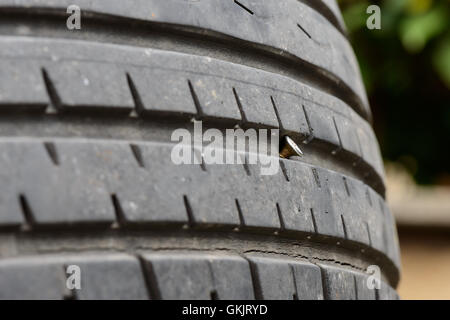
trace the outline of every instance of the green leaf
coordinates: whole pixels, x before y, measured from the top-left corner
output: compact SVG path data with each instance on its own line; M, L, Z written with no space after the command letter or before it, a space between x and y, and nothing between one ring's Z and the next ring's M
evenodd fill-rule
M447 35L447 37L443 38L440 43L434 51L433 53L432 60L435 71L437 72L444 83L450 88L450 35Z
M406 50L412 53L417 53L422 50L430 39L436 36L445 30L447 26L447 15L445 10L441 6L436 6L431 10L424 14L414 16L407 18L401 23L399 32L402 43Z

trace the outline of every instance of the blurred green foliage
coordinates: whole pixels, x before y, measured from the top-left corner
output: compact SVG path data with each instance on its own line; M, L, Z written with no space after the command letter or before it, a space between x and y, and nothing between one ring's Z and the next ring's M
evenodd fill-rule
M375 131L379 139L383 155L387 160L399 162L411 172L419 183L437 183L450 184L450 0L384 0L376 1L354 0L338 0L342 10L352 44L358 58L374 116ZM380 5L381 11L381 30L369 30L366 26L366 21L369 16L365 11L370 4Z

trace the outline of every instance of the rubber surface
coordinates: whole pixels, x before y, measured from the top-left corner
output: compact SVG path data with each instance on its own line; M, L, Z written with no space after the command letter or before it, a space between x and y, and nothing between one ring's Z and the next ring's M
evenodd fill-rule
M138 1L125 5L118 1L69 1L82 7L82 30L68 31L65 25L67 1L1 0L0 11L0 298L113 299L397 299L394 289L399 279L399 252L394 220L385 202L384 171L376 138L370 125L370 112L354 54L345 36L345 30L335 1L155 1ZM275 176L262 176L257 165L174 165L170 159L170 135L177 127L192 130L192 119L203 120L205 128L280 128L280 135L289 135L304 150L304 158L280 159L281 170ZM67 265L81 266L83 289L70 291L65 287ZM382 286L380 290L367 289L367 266L378 265L381 269Z
M149 253L144 252L138 257L122 254L111 254L46 256L45 259L23 258L0 262L0 288L9 287L9 291L0 290L0 299L31 299L37 296L43 299L150 299L224 299L251 300L255 299L314 300L330 299L353 300L383 300L398 299L396 292L383 282L379 290L367 290L367 275L361 272L349 271L342 268L326 265L317 265L306 262L262 256L246 256L204 253L163 252ZM65 288L66 281L65 266L76 264L84 270L82 280L86 285L74 295Z

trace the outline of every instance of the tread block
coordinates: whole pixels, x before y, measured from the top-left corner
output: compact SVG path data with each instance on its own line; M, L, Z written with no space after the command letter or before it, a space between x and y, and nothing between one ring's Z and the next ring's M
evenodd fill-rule
M144 255L144 259L149 267L147 271L151 273L158 291L161 299L192 299L249 300L254 299L254 293L249 264L246 260L238 256L228 255L215 255L207 253L184 254L182 253L149 253Z
M140 167L132 153L128 144L121 144L123 155L119 152L112 157L110 163L103 164L105 176L110 177L108 189L117 193L127 222L159 222L186 223L188 219L183 200L183 194L187 194L188 186L188 181L193 179L190 172L181 166L174 165L170 159L171 148L166 145L137 143L136 144L143 162L144 167Z
M11 108L42 110L49 104L49 98L45 87L42 73L38 65L34 61L12 60L0 62L0 68L2 75L0 78L0 110L6 107Z
M101 174L106 168L102 167L105 162L103 156L112 156L112 151L118 147L111 145L107 147L101 144L85 143L73 143L55 142L54 146L58 157L59 165L53 164L43 145L36 143L28 145L20 144L23 148L22 158L32 157L34 162L27 161L21 168L21 181L32 212L37 223L79 223L83 222L100 223L114 222L115 217L107 186ZM78 205L83 202L83 207Z
M19 145L0 143L0 179L1 183L0 202L0 226L10 226L22 224L24 221L24 217L20 203L18 192L19 188L18 183L18 177L11 173L17 173L17 166L20 162L17 157L22 153Z
M209 257L209 262L211 266L214 279L214 286L217 293L217 298L221 300L251 300L255 299L254 292L249 263L243 258L236 256L220 256L218 255Z
M275 111L270 98L270 92L262 87L244 84L239 84L235 89L240 104L246 121L250 124L261 125L278 128L279 124Z
M324 298L323 294L322 279L321 272L319 267L311 263L305 262L291 262L290 264L292 272L295 280L297 300L323 300Z
M355 282L356 294L357 301L358 300L375 300L376 298L376 289L369 289L367 282L368 277L364 274L362 274L354 272L353 274Z
M333 266L320 264L320 267L322 271L322 279L324 282L324 293L325 299L330 300L355 300L356 296L355 285L353 274L342 269Z
M259 286L258 291L261 296L256 299L272 300L293 300L296 296L296 290L291 269L287 260L276 259L265 257L259 257L247 256L250 262L254 271L254 281L256 280Z
M312 133L314 139L318 139L335 145L340 147L340 142L335 127L333 120L332 115L324 109L313 103L309 102L304 104L304 108L307 115Z
M337 173L333 175L329 175L329 183L333 186L330 190L331 194L333 210L337 215L342 216L341 220L345 231L345 236L347 239L370 245L370 238L368 234L368 226L366 223L366 214L360 211L356 211L352 208L358 207L361 201L366 201L366 199L361 197L361 193L354 186L355 181L351 178L338 175Z
M283 221L283 226L285 231L293 231L314 232L314 225L312 217L310 213L310 209L305 208L299 203L298 199L295 200L290 197L285 199L278 203Z
M280 126L285 130L294 132L299 134L305 137L309 135L309 129L307 121L302 108L302 99L298 97L291 94L283 93L275 93L272 98L278 112L280 120Z
M280 159L280 167L278 176L282 176L282 170L286 170L286 174L290 182L285 182L284 185L280 182L280 187L275 189L279 191L277 196L278 198L278 203L283 221L285 230L288 231L294 231L315 232L314 227L314 223L309 209L313 206L311 198L306 196L308 188L313 186L303 179L305 171L295 164L293 161L289 161L284 159ZM278 177L278 179L287 179L284 177Z
M130 145L126 143L104 143L88 144L76 142L62 143L55 143L60 154L61 179L71 181L66 183L67 192L60 191L61 203L70 203L70 201L81 201L87 203L84 214L77 213L78 219L102 218L113 222L117 210L122 210L126 222L187 222L187 217L182 196L184 175L180 175L181 168L167 162L165 155L169 157L170 149L154 145L152 149L137 144L144 163L149 165L142 169L133 155ZM116 195L120 208L114 208L111 200L112 194ZM58 194L56 186L62 181L58 181L53 191ZM82 172L82 175L76 175L75 172ZM70 196L72 200L63 198ZM47 198L41 196L41 200Z
M281 227L274 195L269 192L268 183L275 185L279 179L277 180L271 176L267 175L267 176L260 175L255 165L249 165L251 172L251 176L245 175L244 165L242 169L241 179L232 184L237 187L238 194L237 197L241 211L245 221L245 226L252 227L259 227L279 229Z
M239 214L236 207L235 202L237 195L236 190L229 187L237 182L242 175L240 166L228 165L206 165L206 172L201 171L200 165L196 165L197 168L191 171L192 177L192 188L186 192L191 206L196 223L220 224L232 227L240 224ZM221 181L221 183L216 182Z
M15 300L35 300L62 299L66 292L65 286L66 282L63 266L54 261L39 257L40 258L22 258L7 260L0 260L0 300L10 299Z
M100 182L91 180L88 175L80 175L80 163L76 161L80 158L80 154L75 154L67 160L60 154L61 165L63 162L65 167L54 165L43 143L35 142L19 142L17 143L1 143L2 154L9 154L0 160L3 163L0 176L7 175L15 178L13 184L9 185L6 192L17 195L8 199L7 206L17 210L17 204L12 204L11 201L17 202L20 194L26 202L27 209L32 223L85 222L102 222L113 221L114 214L107 198L105 187ZM92 157L95 153L95 144L84 144L86 158ZM69 154L76 151L68 147ZM97 187L88 188L97 182ZM78 207L80 203L84 203L82 207Z
M128 72L135 87L136 93L139 98L142 105L137 106L143 109L137 111L145 115L150 115L154 112L165 113L180 113L184 114L195 115L197 111L191 96L187 80L187 74L182 72L178 72L159 69L133 69Z
M383 230L385 230L385 223L386 217L383 212L379 207L379 197L372 189L368 188L362 182L358 182L360 186L358 191L364 195L361 199L361 203L364 209L365 219L367 223L367 227L370 232L371 238L371 246L381 251L388 251L388 248L385 248L385 245L383 237Z
M74 61L67 61L63 64L56 64L47 66L46 70L48 74L49 80L53 87L61 108L66 109L78 109L87 110L91 109L112 112L130 112L134 107L134 102L129 88L127 82L125 71L115 65Z
M149 266L149 268L160 296L157 298L168 299L211 300L211 293L215 291L211 269L205 257L188 254L167 254L161 253L155 254L144 254L143 258Z
M81 300L141 300L149 298L145 284L145 280L138 260L134 257L123 254L116 254L112 255L80 256L63 259L66 265L73 264L79 266L81 275L81 289L75 291L76 299Z
M357 128L357 134L361 148L361 155L364 160L368 163L374 167L377 172L383 172L382 169L380 170L379 166L376 165L376 161L374 159L375 155L375 151L371 145L371 141L372 141L367 133L367 131L362 129L363 128Z
M351 152L357 156L361 157L361 151L357 135L357 132L353 124L346 118L336 115L334 118L336 125L337 131L339 132L339 136L342 144L342 148Z
M325 169L317 167L310 167L309 177L311 182L315 183L314 189L312 196L314 200L313 212L312 214L314 215L318 233L323 235L344 238L345 236L344 227L339 212L336 212L333 206L332 195L332 191L335 187L332 185L332 181L331 179L332 173Z
M239 109L233 96L233 90L229 80L224 78L208 76L193 76L190 80L198 100L202 114L206 119L211 118L228 119L237 122L241 120L241 115Z

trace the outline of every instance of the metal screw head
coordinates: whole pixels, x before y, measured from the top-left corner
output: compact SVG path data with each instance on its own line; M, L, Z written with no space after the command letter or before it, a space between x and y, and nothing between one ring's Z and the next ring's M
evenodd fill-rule
M283 143L282 147L280 151L280 157L288 159L292 156L299 156L299 157L303 155L303 153L299 147L290 137L286 136L284 136L283 140L282 144Z

